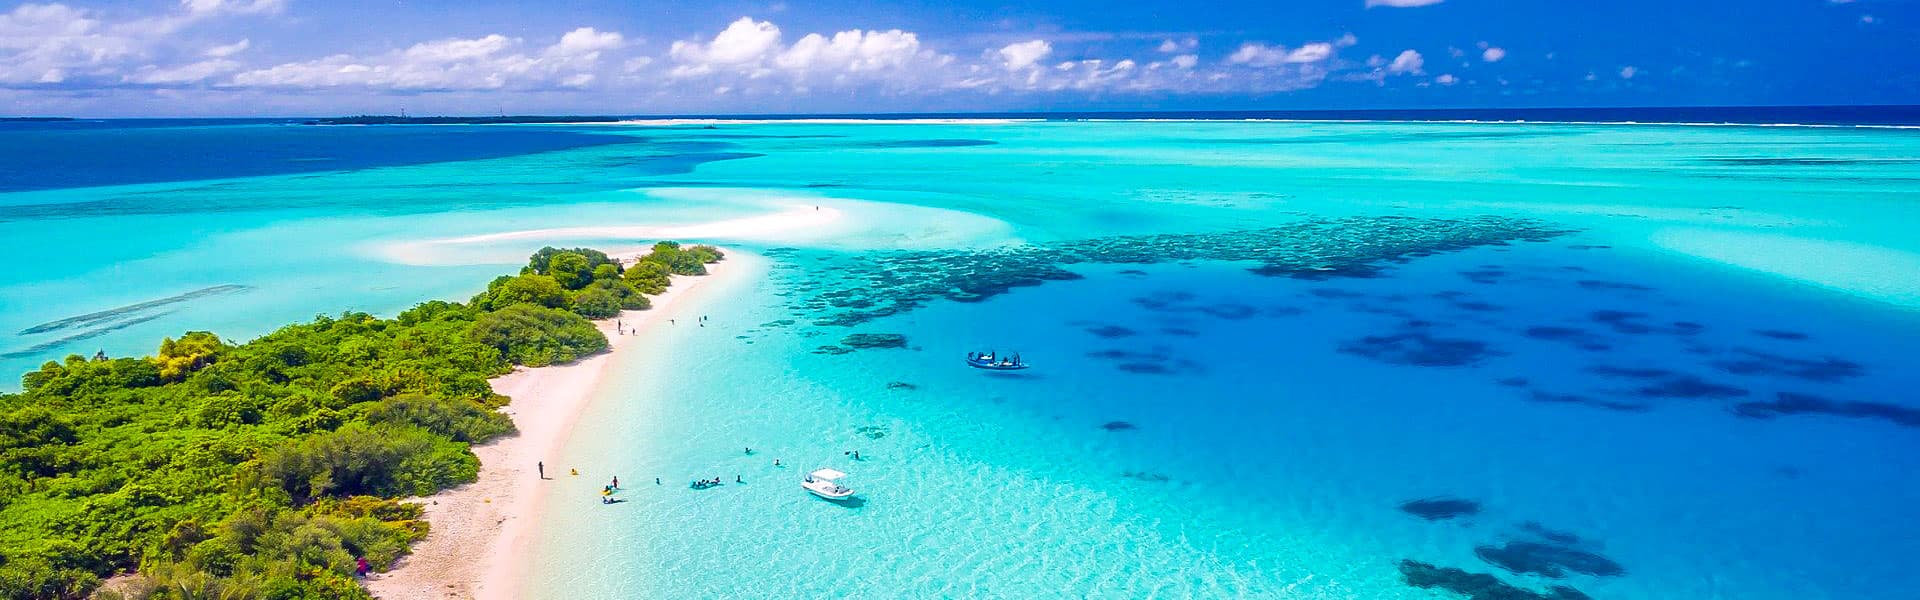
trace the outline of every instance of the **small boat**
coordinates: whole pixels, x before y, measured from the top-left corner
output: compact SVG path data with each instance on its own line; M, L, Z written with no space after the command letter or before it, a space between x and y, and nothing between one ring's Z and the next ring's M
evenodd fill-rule
M990 370L1008 371L1028 369L1030 365L1024 362L1017 353L1007 357L998 357L991 351L979 353L970 353L967 358L967 364L975 368Z
M821 468L806 475L803 479L802 487L811 493L824 499L835 501L845 500L853 496L853 490L839 484L838 480L845 478L848 474L829 468Z

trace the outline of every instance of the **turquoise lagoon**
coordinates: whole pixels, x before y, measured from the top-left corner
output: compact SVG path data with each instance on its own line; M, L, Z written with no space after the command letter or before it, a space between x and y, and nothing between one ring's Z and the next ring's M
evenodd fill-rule
M182 150L10 170L0 192L0 351L10 372L70 353L149 353L161 336L202 328L243 339L289 321L346 309L391 313L425 298L462 298L542 244L636 245L646 241L607 227L691 224L821 207L844 215L827 227L708 241L736 248L737 277L707 296L707 326L654 328L643 351L624 355L559 461L583 473L551 486L525 592L530 597L1128 597L1465 598L1408 584L1406 560L1445 569L1438 583L1461 585L1476 573L1542 598L1561 585L1595 598L1902 598L1920 582L1908 565L1920 545L1920 402L1911 358L1920 345L1920 134L1896 129L1612 125L1041 121L952 123L777 123L663 127L321 128L212 123L1 134L5 153L68 157L138 141ZM807 497L794 480L818 465L848 471L862 501L847 507ZM1021 352L1038 367L1013 377L971 371L958 359L982 347ZM846 350L852 333L900 333L907 347ZM594 490L612 474L630 483L622 504L600 505ZM442 243L466 236L544 228L552 233L479 243ZM168 161L231 161L222 179ZM141 173L94 174L64 180L53 167ZM692 491L690 479L745 482Z

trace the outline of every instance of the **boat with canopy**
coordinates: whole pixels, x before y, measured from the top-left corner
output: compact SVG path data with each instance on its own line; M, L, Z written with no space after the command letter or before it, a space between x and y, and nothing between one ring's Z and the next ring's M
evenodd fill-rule
M840 484L839 481L847 477L846 473L829 468L821 468L807 474L803 479L802 487L811 493L824 499L836 501L848 499L855 494L853 490Z

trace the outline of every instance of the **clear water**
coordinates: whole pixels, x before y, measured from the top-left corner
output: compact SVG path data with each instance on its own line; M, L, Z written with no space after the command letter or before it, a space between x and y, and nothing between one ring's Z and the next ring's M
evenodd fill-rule
M245 338L292 319L349 308L387 313L428 297L460 298L541 243L636 244L628 239L527 240L424 254L394 252L406 242L499 231L621 223L691 223L821 204L848 215L828 232L715 241L741 250L733 267L752 272L704 307L709 325L650 331L649 352L627 354L561 460L584 474L553 485L529 582L529 596L1167 597L1456 598L1405 584L1396 565L1402 558L1489 574L1530 591L1566 584L1598 598L1900 598L1920 580L1906 564L1919 547L1920 434L1910 357L1919 349L1920 137L1904 130L1544 125L1231 123L781 124L691 128L512 128L574 140L538 153L501 152L468 159L371 158L364 169L0 193L0 247L16 258L0 279L0 343L24 349L76 331L10 335L40 323L224 284L250 286L105 323L100 335L0 361L13 372L66 352L145 353L159 336L197 328ZM903 247L968 261L1019 241L1045 245L1122 235L1231 232L1327 218L1491 216L1534 218L1574 232L1554 239L1413 257L1373 277L1315 280L1255 275L1244 261L1066 265L1084 278L1022 287L975 302L942 301L847 328L812 324L829 313L807 303L857 265L897 259ZM1476 555L1475 548L1544 539L1539 528L1578 535L1571 547L1618 563L1613 575L1510 573ZM817 465L847 470L864 503L842 507L806 496L794 479ZM966 370L959 357L982 346L1021 351L1037 368L1013 378ZM1428 522L1400 509L1403 501L1442 496L1478 501L1479 514ZM910 347L816 354L849 333L902 333ZM1776 414L1781 393L1824 398L1829 414ZM630 484L623 504L600 506L594 489L612 473ZM739 475L746 483L692 491L687 480ZM577 145L578 136L620 138L618 144ZM281 129L252 128L269 145Z

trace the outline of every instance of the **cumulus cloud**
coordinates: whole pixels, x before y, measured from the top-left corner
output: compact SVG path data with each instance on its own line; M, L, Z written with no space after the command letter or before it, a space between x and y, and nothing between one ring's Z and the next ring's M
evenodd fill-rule
M230 85L246 87L303 88L337 88L346 87L409 92L424 91L522 89L550 87L583 87L597 79L590 71L598 65L601 53L625 43L622 34L583 27L562 35L554 44L530 52L523 40L495 34L474 38L452 38L419 43L399 51L364 57L343 54L242 72L233 76Z
M1483 50L1482 55L1482 60L1489 63L1498 62L1506 57L1506 51L1498 47L1489 47Z
M1451 74L1443 74L1438 76L1434 80L1434 82L1439 84L1448 86L1453 85L1458 82L1458 78Z
M1631 66L1626 66L1619 70L1619 76L1623 79L1630 79L1634 78L1638 71L1637 67Z
M1007 70L1020 70L1032 66L1052 53L1052 46L1048 41L1034 40L1009 44L999 49L998 54Z
M817 87L850 88L872 85L890 89L906 87L938 76L954 58L926 48L916 33L900 30L845 30L831 34L809 33L788 44L778 25L749 18L737 19L709 40L684 40L672 44L667 55L675 63L668 73L676 79L705 82L716 94L751 93L774 90L807 91Z
M1366 0L1365 5L1368 8L1381 7L1388 7L1401 8L1427 6L1440 3L1444 0Z
M1158 52L1170 54L1189 52L1199 47L1197 38L1188 37L1177 40L1170 38L1163 40L1157 48Z
M1420 53L1414 50L1408 49L1397 55L1387 66L1388 73L1397 74L1421 74L1424 64L1424 59Z

